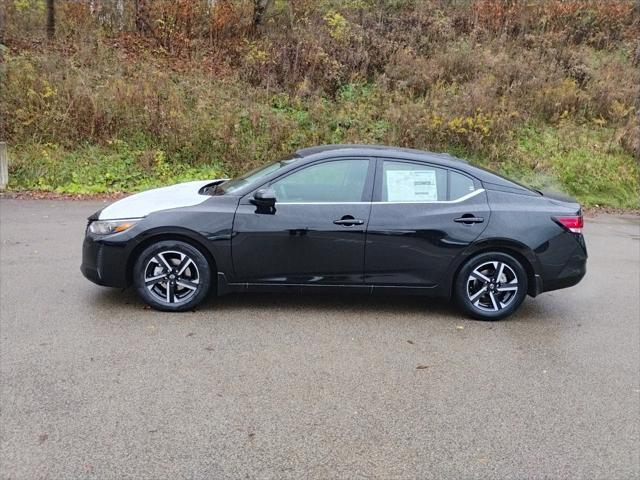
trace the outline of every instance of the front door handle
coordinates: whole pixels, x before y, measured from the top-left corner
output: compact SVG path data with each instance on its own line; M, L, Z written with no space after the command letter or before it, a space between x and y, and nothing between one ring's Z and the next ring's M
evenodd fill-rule
M484 218L480 217L476 217L470 214L466 214L461 217L453 219L454 222L468 224L468 225L476 223L482 223L484 222Z
M341 218L342 219L336 220L333 223L337 225L348 226L360 225L364 224L364 220L359 219L355 219L352 215L346 215Z

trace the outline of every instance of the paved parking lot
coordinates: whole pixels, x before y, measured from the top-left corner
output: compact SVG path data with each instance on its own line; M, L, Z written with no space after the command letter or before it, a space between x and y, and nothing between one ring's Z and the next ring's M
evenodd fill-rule
M587 220L586 236L590 255L587 278L576 287L527 300L519 314L504 322L488 323L467 320L446 303L408 297L232 296L214 299L194 313L170 314L147 310L132 292L101 288L86 281L79 272L81 242L86 217L101 206L98 202L4 200L0 200L0 336L1 426L0 477L12 479L139 478L167 479L260 478L552 478L627 479L640 477L640 223L639 218L604 216Z

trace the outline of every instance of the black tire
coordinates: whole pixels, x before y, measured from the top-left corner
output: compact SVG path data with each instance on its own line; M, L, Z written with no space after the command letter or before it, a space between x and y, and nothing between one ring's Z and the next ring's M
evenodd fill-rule
M526 271L520 262L512 256L504 253L496 252L486 252L469 259L460 270L454 282L454 294L458 304L464 312L476 319L493 321L502 319L512 314L520 307L526 296L528 287L528 280Z
M133 282L139 296L149 305L156 310L177 312L193 309L205 299L211 287L211 268L206 258L200 250L185 242L174 240L165 240L153 244L144 249L137 259L133 268Z

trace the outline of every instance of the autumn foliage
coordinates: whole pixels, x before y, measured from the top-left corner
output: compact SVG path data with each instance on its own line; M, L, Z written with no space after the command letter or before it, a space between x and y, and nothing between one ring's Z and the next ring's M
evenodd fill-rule
M640 154L638 116L640 10L632 0L554 0L531 2L511 0L478 0L467 2L440 0L100 0L88 1L56 0L56 30L54 42L46 42L43 0L8 0L2 3L2 88L0 92L0 136L20 145L49 145L62 159L86 146L120 152L145 175L154 174L158 157L167 170L171 165L210 166L231 174L311 144L345 142L384 143L455 152L509 173L563 178L563 170L524 140L550 132L569 145L570 138L598 138L584 146L616 157L614 178L638 174L632 157ZM56 188L60 181L50 177L42 183ZM29 178L42 170L30 169Z

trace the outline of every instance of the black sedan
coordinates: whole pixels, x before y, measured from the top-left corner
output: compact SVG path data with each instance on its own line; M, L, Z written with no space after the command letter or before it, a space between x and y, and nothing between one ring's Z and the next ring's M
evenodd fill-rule
M540 193L448 155L400 148L359 145L337 145L302 149L289 158L268 165L231 180L196 181L143 192L115 202L90 217L83 247L82 274L97 284L114 287L134 286L143 300L156 309L170 311L191 310L212 291L218 293L253 291L398 293L454 298L465 312L475 318L493 320L504 318L518 309L527 294L531 296L577 284L585 276L587 253L582 233L583 219L579 203L568 197Z

